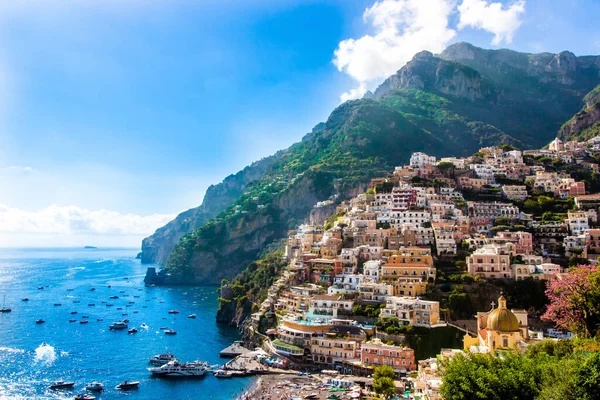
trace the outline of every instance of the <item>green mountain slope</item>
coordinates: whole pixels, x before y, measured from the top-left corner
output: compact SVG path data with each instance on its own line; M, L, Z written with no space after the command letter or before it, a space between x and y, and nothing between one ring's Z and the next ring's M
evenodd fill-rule
M180 282L217 283L223 278L231 278L258 255L266 245L285 236L288 229L303 221L316 202L330 198L342 199L361 191L372 177L382 175L407 161L412 152L421 151L440 156L471 154L483 146L507 143L523 148L543 145L553 138L563 122L579 110L583 96L600 83L600 57L575 57L570 53L533 55L503 50L483 50L463 43L450 47L438 57L424 51L363 99L344 103L334 110L326 122L318 125L299 142L270 158L245 179L236 180L216 207L212 207L215 217L208 221L188 215L172 229L160 230L144 242L143 255L166 266ZM182 237L173 248L173 239Z
M592 138L600 135L600 85L595 87L592 91L585 96L583 109L576 114L562 126L558 135L561 139L568 140L586 141Z

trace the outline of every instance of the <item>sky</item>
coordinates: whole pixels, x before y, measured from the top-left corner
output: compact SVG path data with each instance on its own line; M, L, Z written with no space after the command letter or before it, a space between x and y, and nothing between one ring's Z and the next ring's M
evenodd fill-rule
M363 96L424 49L437 53L454 42L467 41L484 48L508 48L529 52L559 52L568 49L577 55L600 54L600 26L594 18L600 14L599 0L379 0L79 0L0 0L0 247L78 246L83 245L140 247L141 240L182 211L199 205L208 186L259 159L295 143L343 101Z

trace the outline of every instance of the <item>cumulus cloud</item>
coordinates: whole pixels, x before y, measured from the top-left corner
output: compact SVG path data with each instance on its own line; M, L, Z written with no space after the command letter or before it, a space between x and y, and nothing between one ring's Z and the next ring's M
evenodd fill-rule
M525 0L520 0L506 7L501 2L489 2L486 0L463 0L458 9L460 16L458 27L460 29L467 27L485 30L495 34L491 44L498 45L503 42L507 43L511 43L515 31L519 28L522 23L521 17L525 10Z
M333 62L340 72L345 72L358 82L358 87L342 95L342 101L360 97L366 92L367 88L393 74L404 65L417 53L423 50L441 52L454 37L457 32L448 26L449 18L454 8L454 0L380 0L364 11L363 18L373 29L374 35L368 34L358 39L348 39L341 41L334 53Z
M133 214L122 214L114 211L106 210L92 211L75 206L58 206L54 205L37 211L27 211L0 204L0 233L52 234L67 235L99 235L116 236L149 235L175 217L169 214L156 214L145 216Z

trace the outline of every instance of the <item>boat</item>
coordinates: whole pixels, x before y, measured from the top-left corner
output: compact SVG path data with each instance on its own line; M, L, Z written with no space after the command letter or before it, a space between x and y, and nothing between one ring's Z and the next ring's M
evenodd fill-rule
M93 291L97 290L93 287L89 289L89 291Z
M196 314L192 314L187 316L189 317L187 318L194 319L196 318Z
M78 394L73 398L76 400L95 400L95 397L93 396L81 393L79 394Z
M41 324L45 323L45 320L41 319L37 319L39 320L36 320L36 324Z
M107 307L111 307L114 305L112 304L106 304Z
M128 390L138 388L139 382L135 381L134 382L124 381L116 386L115 389L120 390Z
M102 391L104 388L103 384L95 381L90 383L85 386L85 389L89 391Z
M27 298L23 298L22 301L29 301L29 298L25 297Z
M103 321L103 318L97 318L96 321L98 322Z
M73 303L80 303L80 300L73 300Z
M164 331L166 335L175 335L178 333L174 330L170 330L168 329Z
M165 330L169 328L165 326L161 326L159 329L161 330Z
M8 307L5 306L5 298L6 296L4 295L2 308L0 310L1 313L7 313L12 311L12 309Z
M162 353L164 354L160 354L156 355L149 359L149 363L153 365L162 365L166 364L171 361L175 360L175 356L173 354L169 353Z
M83 319L87 319L90 317L86 315L83 315L82 317Z
M308 394L303 397L303 399L318 399L318 395L315 393L311 393L313 394Z
M70 319L69 322L72 323L78 321L75 319Z
M91 307L95 306L95 304L93 303L89 303L88 306Z
M87 320L82 320L78 322L81 324L87 324L90 322Z
M109 285L106 287L110 288L113 286Z
M169 310L168 313L171 314L179 314L179 311L177 310Z
M219 369L214 372L214 376L217 378L230 378L233 376L231 372L221 369Z
M74 385L76 383L72 382L56 381L54 383L49 386L49 388L54 390L61 389L71 389Z
M149 326L147 324L143 323L141 324L141 328L145 329L149 329Z
M131 321L128 319L123 319L122 322L128 323Z
M133 333L137 333L138 331L138 329L134 327L130 329L129 328L128 333L132 334Z
M38 287L38 290L43 290L44 288L45 287L42 286Z
M75 311L70 312L71 315L77 314L79 312Z
M57 306L62 306L62 304L60 303L54 303L55 308Z
M122 321L117 321L119 322L113 322L109 327L110 330L123 330L128 328L128 324L126 322Z
M117 299L120 297L116 296L112 295L114 296L109 296L110 299Z
M147 368L153 375L169 377L199 377L204 376L207 370L207 364L202 362L180 363L177 360L173 360L159 367Z

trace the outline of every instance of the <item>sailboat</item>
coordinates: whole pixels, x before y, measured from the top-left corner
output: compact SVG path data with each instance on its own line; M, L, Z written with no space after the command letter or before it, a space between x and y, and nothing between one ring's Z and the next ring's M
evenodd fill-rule
M4 313L11 312L12 310L12 309L5 306L5 300L6 296L4 294L3 300L3 304L1 310L0 308L0 312Z

